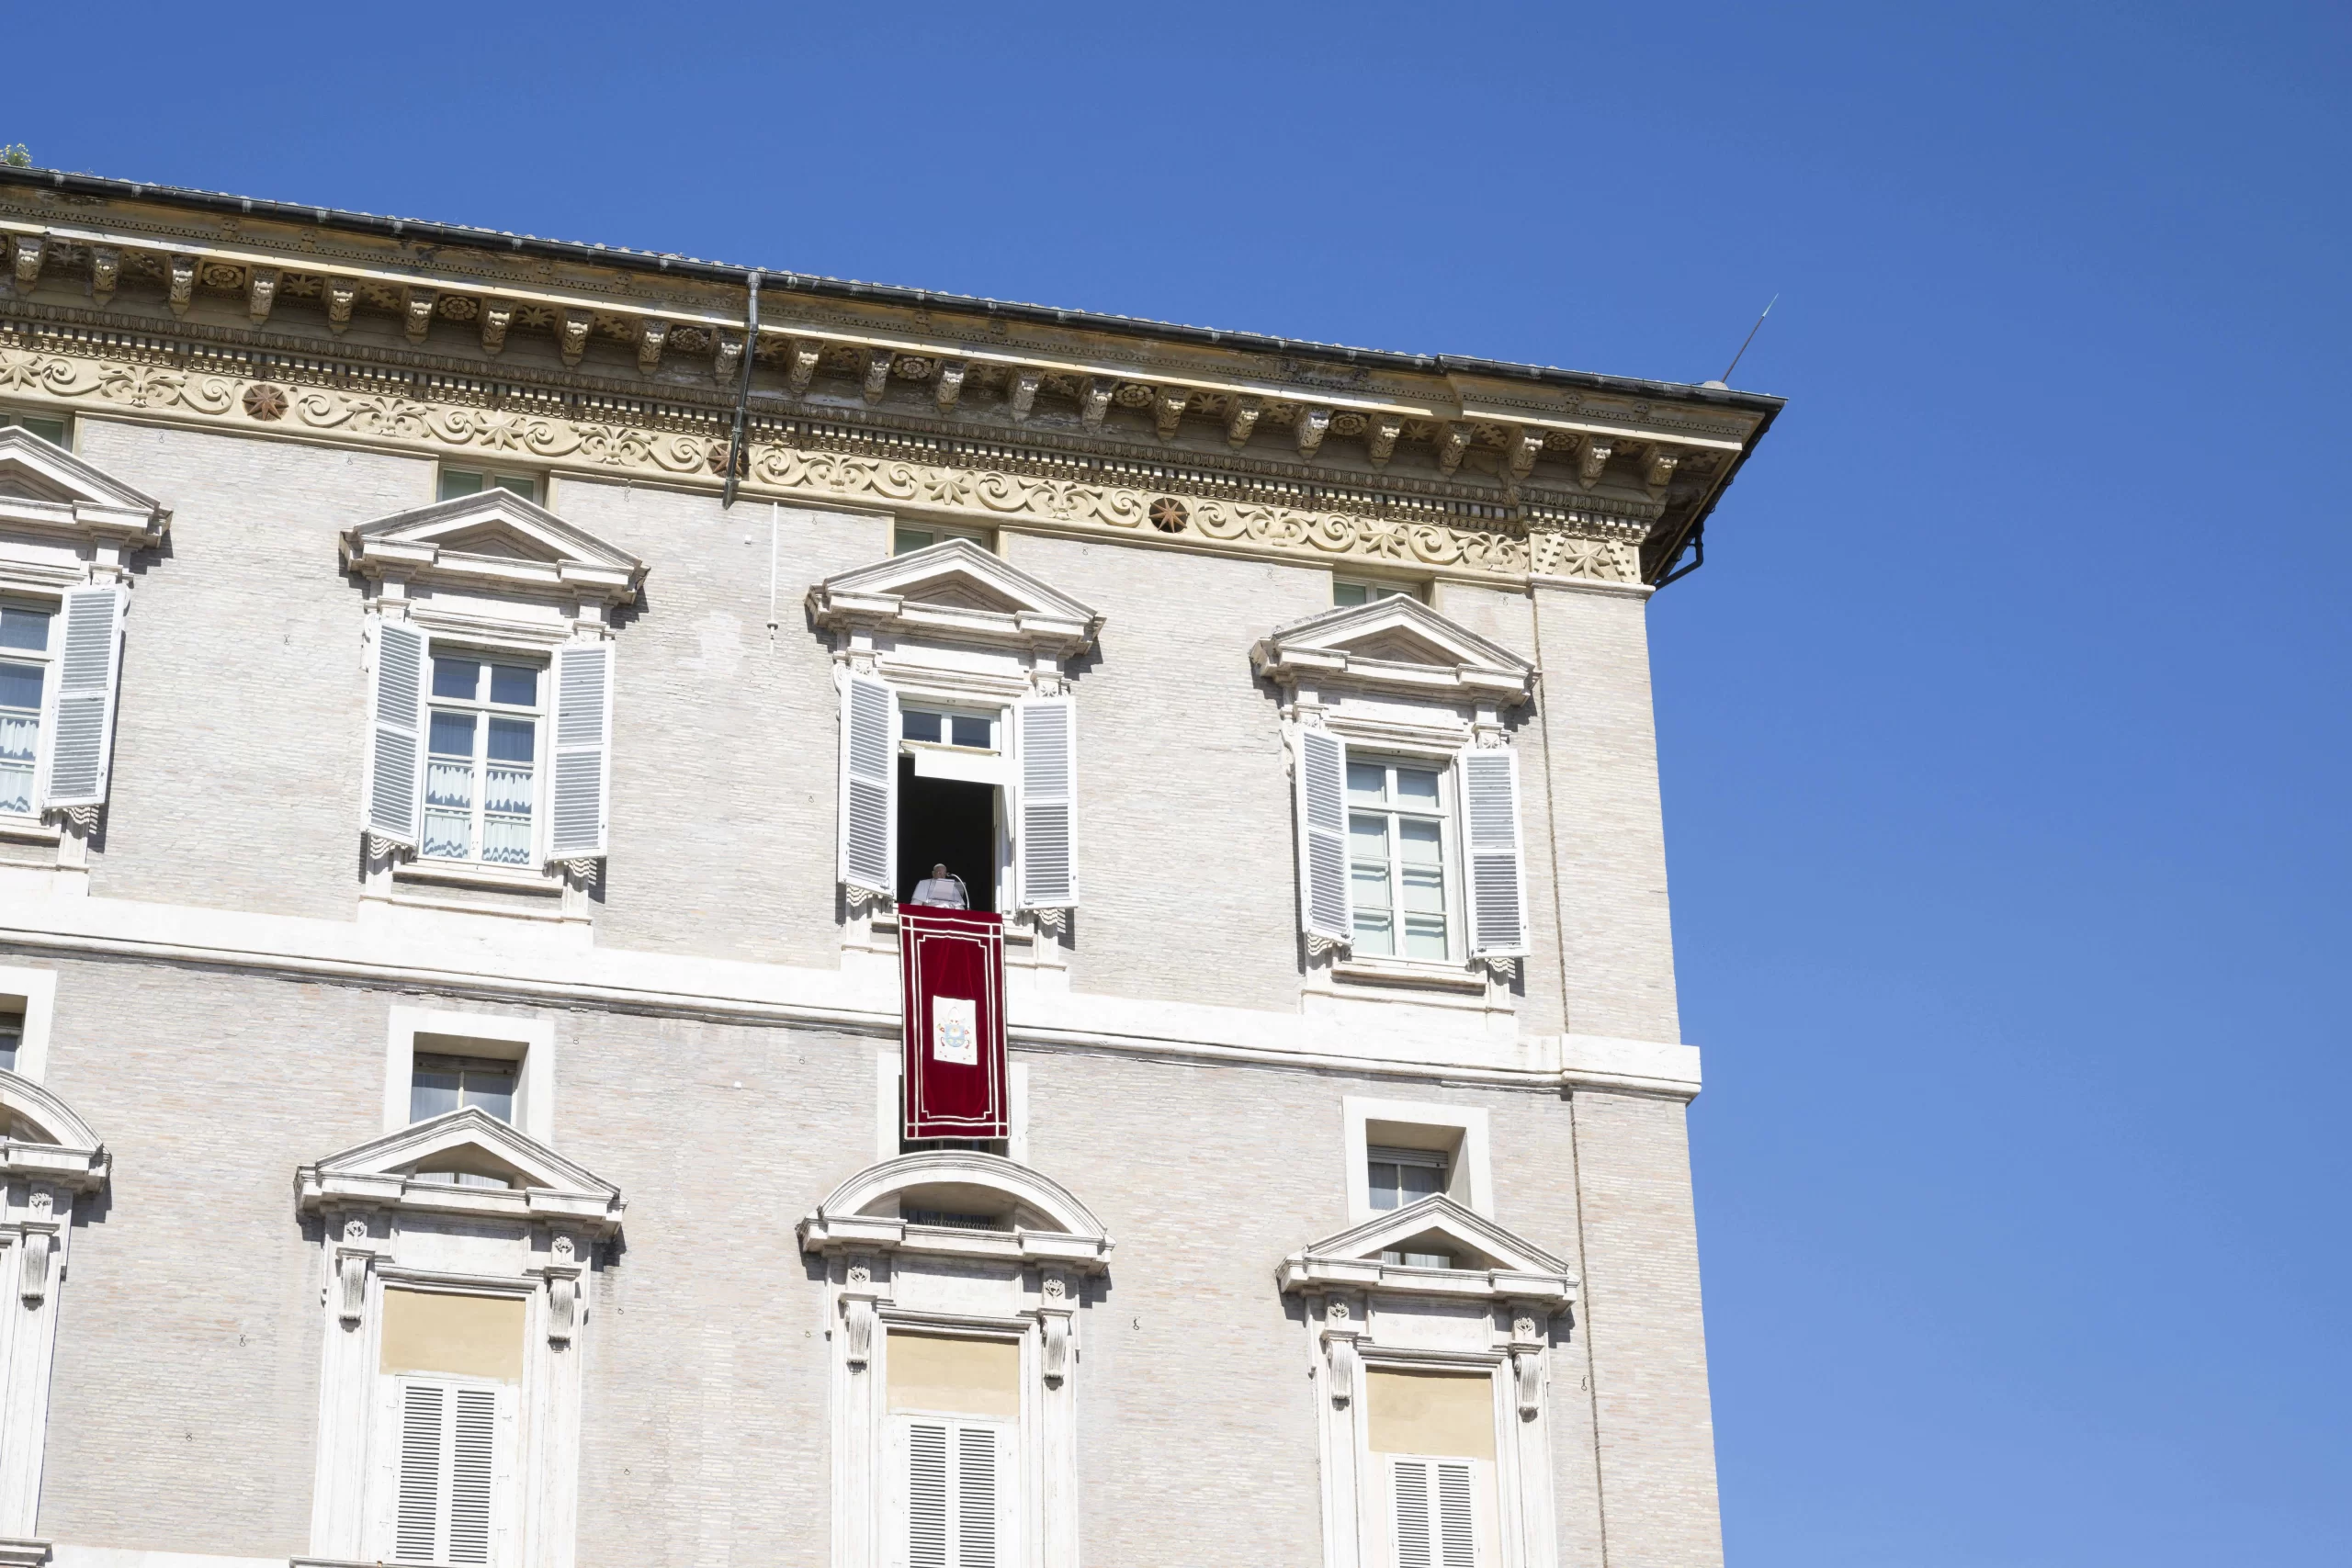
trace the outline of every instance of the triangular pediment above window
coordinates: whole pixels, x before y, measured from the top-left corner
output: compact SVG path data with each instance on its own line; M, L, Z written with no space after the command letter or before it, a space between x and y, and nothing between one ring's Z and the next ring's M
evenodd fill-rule
M1251 651L1259 673L1283 685L1350 686L1426 694L1475 694L1507 706L1527 700L1532 690L1535 668L1531 661L1413 599L1396 594L1360 605L1339 608L1276 628Z
M618 1225L625 1204L616 1187L481 1110L469 1107L419 1122L300 1168L297 1179L303 1208L367 1206L491 1218L564 1220L605 1232Z
M1064 656L1082 650L1097 635L1104 618L1099 612L970 541L957 539L882 560L824 580L808 592L811 617L821 627L1012 646Z
M71 453L20 427L0 428L0 524L106 537L127 546L160 544L171 515L157 501Z
M363 524L345 532L341 540L345 569L365 576L545 596L572 596L610 604L631 604L647 572L646 563L511 491L492 489Z
M1577 1283L1566 1262L1442 1193L1424 1199L1306 1247L1283 1261L1280 1276L1284 1290L1344 1286L1374 1292L1561 1301L1573 1300Z

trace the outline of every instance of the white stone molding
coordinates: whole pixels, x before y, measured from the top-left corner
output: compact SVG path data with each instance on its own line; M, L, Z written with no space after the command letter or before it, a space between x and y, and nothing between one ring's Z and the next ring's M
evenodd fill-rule
M600 619L605 607L633 604L648 570L646 564L509 490L492 488L356 525L340 536L345 570L378 583L402 583L420 620L432 614L435 598L450 601L442 615L487 619L484 630L562 640L573 621ZM466 629L461 618L450 629Z
M555 1027L553 1017L519 1018L394 1005L390 1008L383 1105L385 1133L393 1134L413 1124L409 1114L418 1035L445 1037L462 1046L446 1054L516 1060L518 1064L514 1124L539 1145L554 1143ZM6 971L0 969L0 994L5 994Z
M377 1538L397 1473L379 1392L383 1292L387 1286L520 1300L526 1333L512 1492L514 1553L495 1568L571 1568L575 1554L587 1275L596 1268L596 1244L617 1233L625 1205L616 1188L478 1109L466 1108L371 1141L297 1170L298 1207L319 1226L323 1352L310 1557L344 1562L378 1562L390 1556L390 1541ZM418 1178L426 1168L469 1169L507 1179L508 1187L444 1185Z
M49 1544L36 1537L55 1338L75 1203L82 1194L100 1191L110 1175L110 1156L87 1124L57 1097L21 1075L0 1071L0 1561L40 1562Z
M15 1002L22 1020L15 1068L16 1076L36 1084L44 1080L57 982L55 970L0 965L0 1000Z
M808 598L811 616L818 626L844 634L851 641L966 644L1016 650L1053 665L1091 647L1102 624L1103 615L969 540L952 539L831 577L810 588Z
M1564 1261L1441 1193L1302 1248L1285 1258L1276 1273L1280 1289L1302 1300L1320 1444L1325 1568L1388 1568L1392 1562L1363 1391L1368 1375L1382 1371L1440 1371L1487 1377L1493 1407L1496 1568L1556 1568L1558 1560L1552 1453L1549 1357L1555 1335L1565 1342L1578 1283ZM1435 1269L1385 1263L1382 1252L1407 1248L1449 1252L1457 1268Z
M1341 607L1276 628L1251 649L1257 673L1290 693L1330 691L1374 693L1409 702L1509 709L1525 703L1533 695L1536 671L1531 662L1410 597L1393 594L1361 605Z
M1447 1195L1474 1213L1492 1219L1494 1212L1487 1111L1482 1107L1352 1096L1342 1097L1342 1127L1348 1212L1351 1224L1365 1224L1378 1217L1370 1201L1368 1179L1369 1148L1377 1145L1436 1149L1447 1155Z
M1081 1374L1088 1280L1106 1272L1112 1243L1097 1217L1060 1185L1011 1160L964 1151L935 1151L881 1162L842 1182L797 1229L801 1247L825 1260L831 1355L832 1568L887 1568L891 1536L886 1515L888 1331L891 1327L1016 1342L1020 1351L1020 1411L1015 1428L1021 1482L1019 1547L1004 1568L1077 1568L1079 1540L1076 1381ZM1003 1229L971 1229L910 1222L902 1213L915 1207L988 1216Z

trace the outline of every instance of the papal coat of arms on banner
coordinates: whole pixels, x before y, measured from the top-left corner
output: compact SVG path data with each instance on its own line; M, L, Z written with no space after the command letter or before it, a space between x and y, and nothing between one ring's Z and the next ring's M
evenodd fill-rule
M978 1041L976 1000L938 996L932 1000L933 1056L940 1062L976 1066L978 1061Z

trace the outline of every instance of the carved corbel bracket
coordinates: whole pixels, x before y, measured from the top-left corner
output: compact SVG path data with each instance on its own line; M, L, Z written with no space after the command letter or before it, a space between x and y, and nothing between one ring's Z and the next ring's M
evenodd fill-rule
M20 292L30 292L37 285L46 248L44 239L39 236L18 235L14 238L14 266L12 275L15 288Z
M1228 445L1238 449L1247 446L1264 410L1263 400L1254 396L1243 396L1234 400L1227 423L1226 435Z
M1512 1366L1515 1405L1521 1419L1531 1419L1541 1412L1548 1345L1545 1330L1546 1309L1536 1303L1519 1302L1510 1303L1512 1321L1509 1349Z
M346 1329L357 1329L365 1317L368 1276L370 1265L383 1255L383 1248L368 1216L349 1214L330 1223L337 1225L338 1238L333 1257L331 1287L337 1321Z
M873 349L868 351L864 373L862 394L867 404L878 404L887 393L888 378L895 359L893 351L887 349Z
M650 376L658 372L670 325L669 321L649 318L639 321L638 340L638 366L641 374Z
M722 386L732 385L740 371L744 341L741 335L720 332L714 334L715 342L712 368L714 381Z
M492 298L482 301L481 310L481 342L484 352L494 355L503 353L507 333L514 319L515 308L512 302Z
M198 258L192 255L172 254L167 257L168 288L167 302L175 315L184 314L191 305L198 269Z
M1473 426L1465 422L1455 421L1443 423L1438 444L1437 459L1441 472L1449 476L1458 469L1467 451L1474 434Z
M1155 409L1157 435L1163 441L1172 441L1178 434L1182 415L1188 405L1191 394L1187 389L1163 389L1157 395Z
M1578 457L1578 479L1586 485L1593 484L1600 479L1613 452L1613 445L1610 441L1596 437L1586 440Z
M1509 470L1513 477L1523 479L1529 476L1544 447L1546 433L1540 429L1523 427L1513 433L1509 456Z
M1679 454L1668 448L1654 446L1647 454L1645 470L1645 484L1652 491L1662 491L1670 481L1679 462Z
M1117 389L1117 381L1112 378L1096 377L1088 381L1081 393L1081 414L1084 424L1091 428L1101 428Z
M1070 1280L1064 1270L1049 1268L1041 1272L1039 1317L1042 1333L1041 1350L1041 1372L1048 1385L1058 1386L1068 1378L1071 1360L1072 1325L1075 1304Z
M1396 443L1401 434L1405 422L1402 415L1374 415L1367 434L1367 457L1376 465L1386 463L1393 455Z
M323 300L327 321L332 331L338 334L345 332L350 324L356 294L356 285L347 278L329 276L323 284Z
M96 246L91 249L91 296L97 304L104 305L109 300L119 285L120 250L110 246Z
M558 1233L549 1241L548 1260L540 1269L547 1280L548 1297L547 1337L552 1345L568 1345L572 1341L582 1316L581 1280L584 1270L577 1240L570 1235Z
M435 291L413 288L407 291L404 306L404 333L409 343L421 344L426 340L437 298Z
M844 1363L854 1371L864 1371L872 1365L879 1303L888 1298L883 1260L866 1254L852 1254L844 1263L839 1298L842 1322Z
M1329 429L1334 412L1331 408L1316 406L1302 409L1295 428L1297 449L1301 457L1310 458L1316 457Z
M787 389L794 397L802 396L807 392L821 359L824 345L816 340L796 339L789 344L788 357Z
M277 268L254 267L248 276L248 311L250 320L257 325L266 322L271 314L276 295L282 280L282 274Z
M562 313L557 324L560 355L566 367L576 367L583 357L593 319L588 311L569 310Z
M1345 1297L1336 1295L1324 1298L1323 1319L1320 1330L1326 1366L1327 1393L1335 1408L1351 1405L1357 1398L1361 1363L1358 1342L1364 1333L1363 1319L1359 1306Z
M940 363L934 388L934 401L943 410L953 409L956 404L969 368L968 362L961 360L944 360Z
M1012 416L1017 421L1025 420L1033 409L1035 399L1043 380L1043 371L1022 368L1014 371L1007 378L1007 404Z

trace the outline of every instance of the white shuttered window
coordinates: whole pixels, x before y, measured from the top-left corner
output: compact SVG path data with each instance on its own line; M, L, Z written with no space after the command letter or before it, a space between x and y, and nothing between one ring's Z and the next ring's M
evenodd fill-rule
M69 590L62 597L63 629L58 660L55 728L43 804L51 807L103 804L107 795L126 591L117 586Z
M555 722L549 854L557 859L596 858L607 854L613 696L613 651L607 644L596 643L560 648L554 656Z
M895 892L897 750L898 728L895 694L888 683L854 673L844 676L842 691L839 865L841 881L846 886L888 896Z
M1067 697L1026 699L1015 704L1020 768L1019 838L1016 848L1020 907L1028 908L1068 908L1078 904L1074 855L1075 754L1074 703Z
M1303 728L1297 730L1295 767L1302 926L1308 936L1337 944L1348 943L1354 934L1348 871L1346 796L1347 750L1343 742L1326 730Z
M514 1392L511 1387L416 1378L393 1379L396 1446L390 1562L493 1566L510 1561L506 1544L511 1533L508 1478L512 1466Z
M413 848L417 842L424 750L424 701L427 642L423 633L401 621L382 620L377 625L370 687L369 752L364 784L364 826L375 838Z
M1473 748L1461 753L1460 763L1465 821L1473 955L1512 956L1526 954L1524 873L1520 818L1517 755L1510 750Z
M1014 1428L1008 1424L938 1416L893 1416L894 1491L891 1568L1010 1568L1015 1559L1012 1495L1015 1484Z
M1390 1461L1394 1562L1396 1568L1479 1568L1476 1480L1472 1461L1396 1456Z

